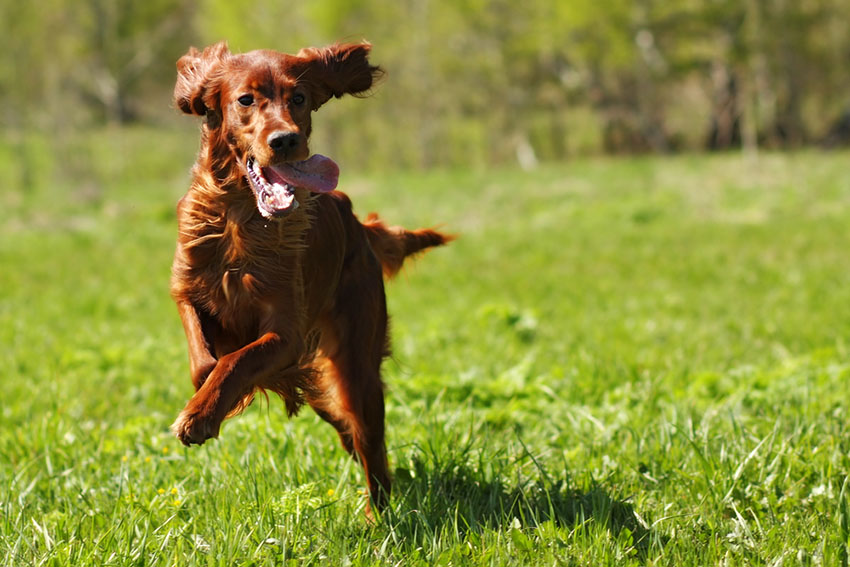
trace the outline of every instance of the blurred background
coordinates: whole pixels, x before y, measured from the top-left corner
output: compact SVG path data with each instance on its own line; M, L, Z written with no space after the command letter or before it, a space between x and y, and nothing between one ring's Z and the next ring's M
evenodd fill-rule
M850 142L850 3L845 0L525 0L520 8L514 0L327 0L320 2L205 0L45 0L38 2L1 1L0 20L4 22L0 58L0 113L4 186L32 187L70 176L96 185L103 148L126 136L140 144L196 148L197 123L174 110L171 104L176 59L191 45L201 46L226 38L234 52L266 47L292 53L304 46L366 39L374 44L373 59L389 73L369 103L349 99L326 107L313 145L350 167L363 170L516 164L529 169L541 162L598 154L835 147Z

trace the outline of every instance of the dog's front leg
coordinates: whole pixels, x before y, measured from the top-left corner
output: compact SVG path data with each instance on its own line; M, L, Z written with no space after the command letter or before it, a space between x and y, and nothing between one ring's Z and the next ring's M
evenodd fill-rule
M297 355L291 345L282 340L278 334L269 332L257 340L236 351L221 357L210 374L180 414L171 429L184 445L203 444L206 439L218 436L220 425L230 411L248 394L271 374L291 366L298 360Z
M194 305L187 301L178 301L177 305L186 336L188 346L191 378L196 391L201 387L217 364L217 360L211 352L208 339L204 333L201 317Z

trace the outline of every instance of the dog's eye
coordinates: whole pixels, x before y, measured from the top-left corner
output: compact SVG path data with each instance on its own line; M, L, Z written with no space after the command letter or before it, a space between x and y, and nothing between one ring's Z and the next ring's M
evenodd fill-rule
M252 105L254 101L253 95L249 94L241 95L237 100L241 106L247 107Z
M291 99L291 103L295 105L300 105L304 103L305 102L305 98L303 94L298 93L294 95L293 95Z

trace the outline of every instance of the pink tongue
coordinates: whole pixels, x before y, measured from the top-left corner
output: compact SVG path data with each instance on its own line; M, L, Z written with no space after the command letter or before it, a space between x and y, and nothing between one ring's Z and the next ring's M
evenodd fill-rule
M315 154L303 161L264 168L266 179L272 182L284 182L296 187L302 187L314 192L329 192L334 190L338 184L339 168L333 160L320 154Z

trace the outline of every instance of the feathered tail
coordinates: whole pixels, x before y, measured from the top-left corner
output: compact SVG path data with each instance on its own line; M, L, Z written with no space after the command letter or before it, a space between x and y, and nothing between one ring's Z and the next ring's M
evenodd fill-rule
M385 277L389 278L395 275L401 268L406 257L416 254L428 248L443 245L453 240L455 236L443 234L431 229L408 230L398 226L388 227L372 212L363 223L370 244L374 252L381 263Z

